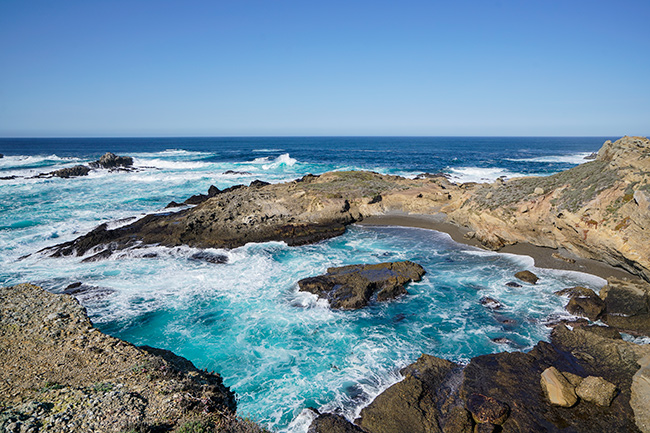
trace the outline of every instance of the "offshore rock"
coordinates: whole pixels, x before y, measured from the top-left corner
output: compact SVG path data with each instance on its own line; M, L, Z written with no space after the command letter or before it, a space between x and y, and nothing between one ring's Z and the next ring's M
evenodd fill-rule
M640 281L629 281L610 278L607 285L601 289L600 295L604 301L607 313L604 319L608 325L622 329L635 334L640 334L650 336L650 284Z
M369 265L353 265L328 269L326 274L303 279L298 282L300 290L312 293L329 301L331 308L340 309L358 309L367 305L375 293L378 301L385 301L407 293L404 284L413 281L420 281L425 272L421 266L410 261L392 262Z
M128 156L118 156L110 152L108 152L103 155L96 161L89 163L90 167L95 168L113 169L122 168L130 168L133 164L133 158Z
M526 270L515 273L515 277L522 281L532 284L536 284L539 278L533 273L530 271Z
M90 172L90 168L83 165L77 165L77 166L56 170L44 175L39 175L39 177L54 176L54 177L67 178L73 177L86 176Z
M71 296L51 294L36 286L23 284L11 287L0 288L0 406L0 431L24 431L40 426L41 431L63 432L82 431L123 432L138 425L143 431L169 431L189 416L211 416L214 420L232 418L236 407L235 395L224 385L219 375L198 370L190 361L165 350L135 346L102 333L93 327L83 307Z

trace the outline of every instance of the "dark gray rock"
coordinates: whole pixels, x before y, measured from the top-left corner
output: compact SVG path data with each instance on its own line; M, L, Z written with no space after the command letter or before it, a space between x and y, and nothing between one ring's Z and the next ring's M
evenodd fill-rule
M375 293L378 301L385 301L407 293L404 284L413 281L419 281L425 272L421 266L410 261L394 262L367 265L353 265L328 269L326 274L303 279L298 282L300 290L310 292L329 301L331 308L342 309L358 309L367 305Z
M218 264L224 264L228 262L228 257L222 254L217 254L205 251L201 251L191 255L190 259L198 261L204 261L209 263Z
M128 156L118 156L110 152L108 152L103 155L96 161L89 163L90 167L95 168L113 169L120 168L127 168L133 166L133 158Z
M91 169L83 165L77 165L77 166L56 170L45 175L46 176L50 175L55 177L66 178L83 176L87 176Z

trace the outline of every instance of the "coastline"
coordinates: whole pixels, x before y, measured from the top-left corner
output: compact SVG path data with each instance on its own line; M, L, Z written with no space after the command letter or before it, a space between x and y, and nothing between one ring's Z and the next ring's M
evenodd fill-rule
M571 256L576 262L572 263L553 257L553 253L560 253L558 249L537 246L529 243L520 243L512 245L508 245L495 252L531 256L534 260L536 267L560 270L576 271L591 274L606 279L611 277L638 280L641 278L624 270L599 261ZM401 212L392 212L382 215L371 215L355 223L361 226L394 226L429 229L448 234L455 242L484 249L483 245L475 238L466 238L465 234L470 230L448 222L444 214L431 215L421 214L409 214Z

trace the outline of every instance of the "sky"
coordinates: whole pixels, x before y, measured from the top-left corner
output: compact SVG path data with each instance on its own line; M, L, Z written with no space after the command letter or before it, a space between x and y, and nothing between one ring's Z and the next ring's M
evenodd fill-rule
M385 1L381 0L205 0L108 0L0 0L0 137L99 136L281 136L341 135L462 136L613 136L650 134L650 0L420 0Z

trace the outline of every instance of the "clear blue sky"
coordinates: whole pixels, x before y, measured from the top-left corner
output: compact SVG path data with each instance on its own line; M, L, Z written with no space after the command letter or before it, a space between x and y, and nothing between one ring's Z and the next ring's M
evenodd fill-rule
M214 0L210 1L0 0L0 136L387 135L650 135L650 0L482 0L408 1Z

